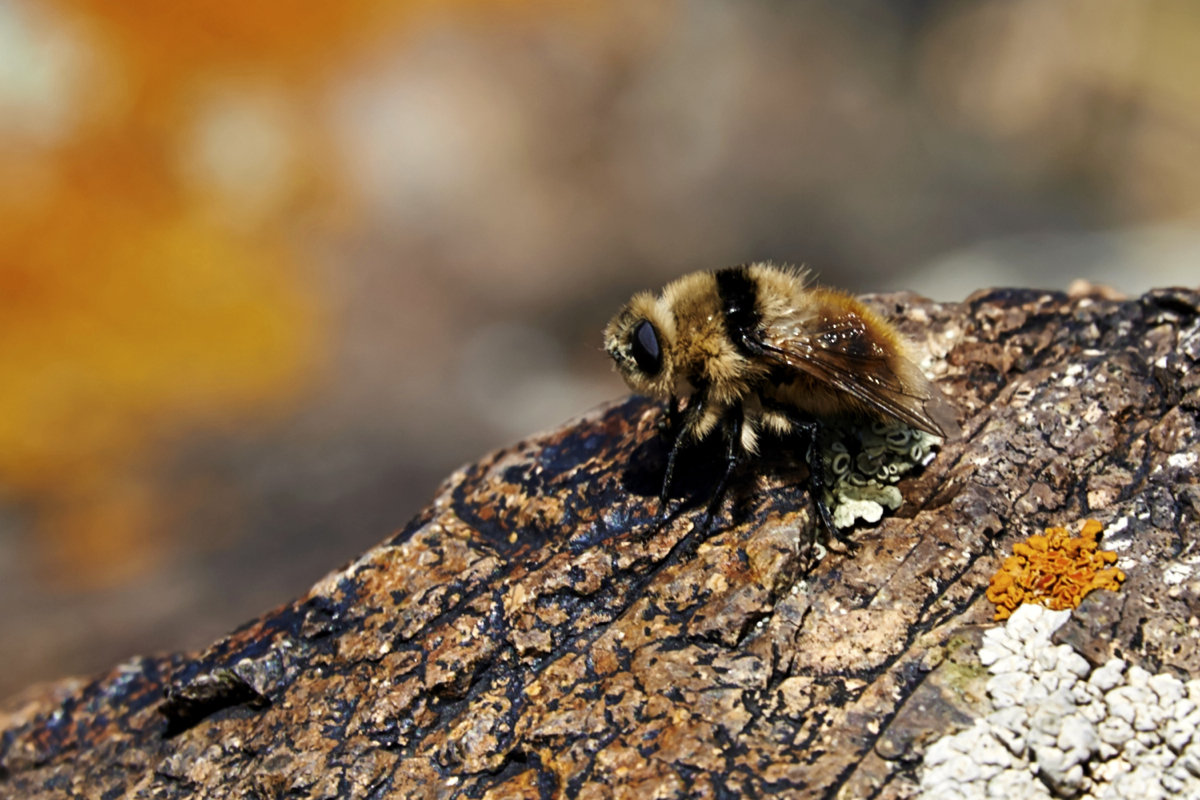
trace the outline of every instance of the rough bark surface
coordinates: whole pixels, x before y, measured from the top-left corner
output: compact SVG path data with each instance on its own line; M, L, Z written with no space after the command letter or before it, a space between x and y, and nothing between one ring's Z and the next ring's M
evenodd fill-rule
M1128 579L1120 593L1096 592L1075 615L1066 637L1097 662L1115 653L1153 670L1200 676L1200 483L1200 292L1164 289L1130 301L1029 291L991 291L957 304L937 304L909 295L876 296L872 301L932 355L927 367L961 411L965 437L947 445L924 471L901 482L906 504L877 524L856 529L857 552L818 553L811 545L814 520L800 459L781 449L736 477L710 531L697 529L714 474L702 456L684 479L680 510L658 531L652 524L664 455L657 429L662 407L633 398L486 458L452 475L426 510L399 533L317 584L308 595L255 620L199 654L134 659L97 678L35 688L0 709L0 797L419 797L682 796L905 797L915 793L915 768L928 741L969 723L982 697L974 641L993 616L983 591L1012 543L1046 527L1096 517L1110 528L1103 546L1119 550Z

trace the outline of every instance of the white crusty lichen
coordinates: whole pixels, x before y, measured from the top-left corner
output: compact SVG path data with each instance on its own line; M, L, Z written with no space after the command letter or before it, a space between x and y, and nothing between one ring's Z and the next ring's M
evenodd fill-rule
M829 431L829 439L823 442L826 492L826 504L831 511L834 525L839 529L852 527L859 518L869 523L878 522L886 510L894 510L902 504L902 497L897 484L902 476L915 467L926 464L932 459L934 450L943 440L931 434L910 428L899 422L874 422L868 427L851 428L839 427Z
M1051 645L1051 636L1072 612L1051 610L1029 603L1018 608L1003 626L986 631L979 657L992 675L986 687L994 710L966 731L939 739L927 749L920 774L921 796L927 800L989 798L1075 798L1079 800L1200 798L1200 680L1182 681L1170 674L1154 674L1116 658L1095 669L1069 645Z

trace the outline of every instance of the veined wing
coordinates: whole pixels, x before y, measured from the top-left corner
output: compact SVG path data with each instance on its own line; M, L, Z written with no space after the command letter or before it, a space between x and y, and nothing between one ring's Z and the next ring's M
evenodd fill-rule
M801 321L786 319L764 330L761 343L765 357L826 383L848 394L865 406L897 419L912 427L946 438L956 438L959 432L953 408L941 393L911 361L881 343L859 314L849 312L836 316L821 316Z

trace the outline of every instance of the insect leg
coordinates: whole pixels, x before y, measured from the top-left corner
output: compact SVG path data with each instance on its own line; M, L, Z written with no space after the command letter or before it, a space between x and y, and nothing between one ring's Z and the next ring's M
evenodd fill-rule
M660 434L665 438L671 438L676 434L680 427L681 419L681 415L678 398L672 393L668 399L665 415L658 422L657 427Z
M805 459L809 473L808 484L811 497L826 533L832 536L852 551L857 546L834 525L831 511L825 500L825 466L823 456L820 450L819 441L822 425L818 419L806 415L798 416L795 411L781 404L770 404L771 409L783 413L792 426L807 437L807 444L805 450Z
M725 469L707 506L700 529L707 530L716 511L722 500L730 479L741 457L741 442L744 419L743 409L740 403L728 409L722 424L722 430L726 443Z
M859 546L851 540L848 534L844 533L834 525L830 508L825 500L824 459L819 449L819 435L821 431L821 422L812 420L804 426L808 434L808 444L806 450L806 460L809 471L809 485L812 499L827 533L831 535L852 554Z
M673 439L668 457L659 499L660 503L654 529L661 527L667 519L669 511L669 495L674 476L678 454L687 441L687 433L700 417L706 404L706 393L702 388L692 396L680 419L675 396L670 397L670 404L668 408L668 422ZM678 424L671 424L672 417L676 418Z
M805 458L809 471L809 480L810 490L814 504L828 533L832 534L841 541L846 541L833 523L831 512L825 501L824 463L818 448L818 441L820 429L820 423L815 420L807 424L808 443L806 449Z

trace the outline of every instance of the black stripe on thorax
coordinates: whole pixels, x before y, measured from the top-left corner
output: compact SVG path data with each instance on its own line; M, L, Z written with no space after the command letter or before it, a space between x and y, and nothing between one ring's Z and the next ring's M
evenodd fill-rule
M727 333L740 353L749 356L757 354L761 351L757 343L760 315L756 305L757 291L746 266L738 266L720 270L715 273L719 297L721 302Z

